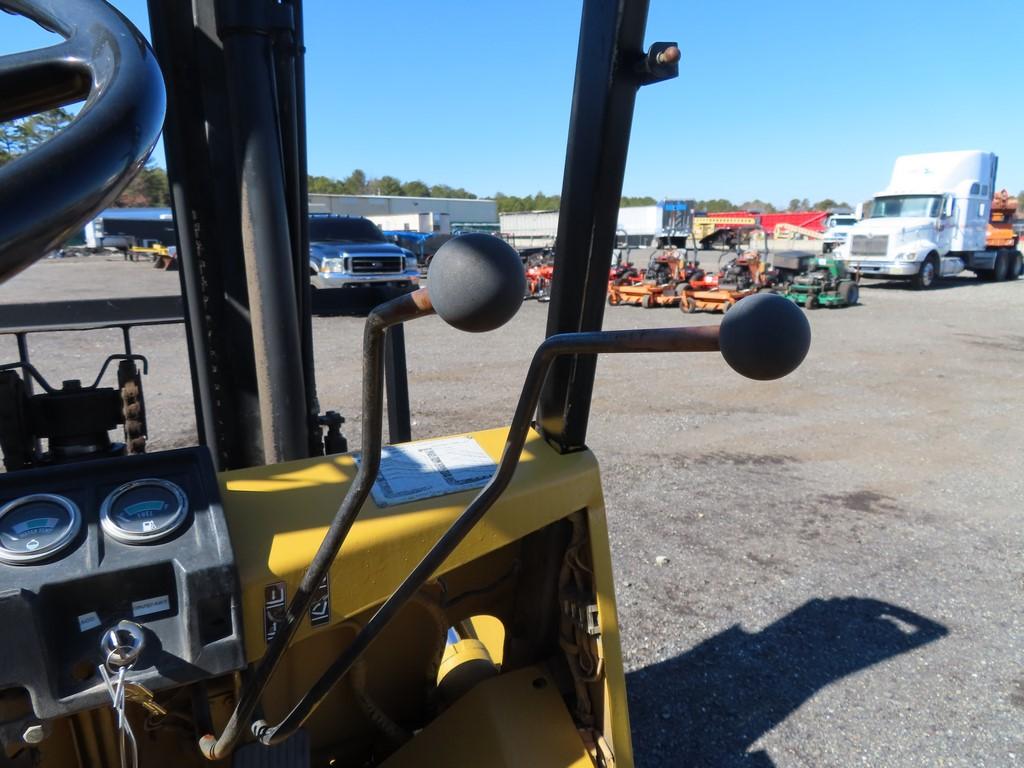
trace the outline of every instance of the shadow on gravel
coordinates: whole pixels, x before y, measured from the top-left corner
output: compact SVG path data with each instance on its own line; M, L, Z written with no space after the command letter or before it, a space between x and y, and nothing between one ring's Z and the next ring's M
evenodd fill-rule
M959 276L943 278L935 281L927 291L943 290L967 286L983 286L996 284L991 281L982 280L973 276ZM861 283L861 288L913 291L908 280L876 278L865 278Z
M369 287L351 289L335 288L311 290L311 310L313 315L322 317L339 316L365 317L373 308L400 295L409 291L405 289L393 289Z
M637 766L694 766L722 768L772 768L775 764L764 750L747 752L754 742L784 720L823 687L850 674L944 637L949 629L908 610L873 599L851 597L812 600L759 632L749 634L736 625L677 657L640 669L626 676Z

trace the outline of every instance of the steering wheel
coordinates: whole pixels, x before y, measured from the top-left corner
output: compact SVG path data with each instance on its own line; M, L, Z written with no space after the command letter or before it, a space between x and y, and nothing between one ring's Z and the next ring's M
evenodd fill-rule
M165 90L159 66L147 41L123 15L101 0L0 0L0 10L22 15L66 39L54 46L0 57L0 123L83 100L80 111L63 131L29 152L0 167L0 282L4 281L64 242L97 213L112 203L144 163L159 137L165 110Z

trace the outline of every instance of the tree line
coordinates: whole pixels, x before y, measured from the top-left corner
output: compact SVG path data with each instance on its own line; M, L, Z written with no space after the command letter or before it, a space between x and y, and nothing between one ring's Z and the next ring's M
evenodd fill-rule
M61 107L24 118L0 124L0 166L31 150L61 131L72 119L73 115ZM114 203L114 207L164 207L170 205L170 194L166 172L150 161L132 180Z
M368 178L363 170L357 169L344 179L313 175L308 176L308 189L310 193L347 195L372 195L476 199L479 197L461 187L457 188L442 184L428 185L420 180L415 180L404 182L393 176L386 175L378 178Z
M463 188L439 184L429 185L420 180L403 181L393 176L387 175L370 179L362 169L356 169L344 179L315 175L308 176L309 193L478 199L477 195ZM0 166L39 145L64 128L73 117L67 110L59 108L32 116L0 124ZM114 207L163 207L171 205L166 171L150 161L129 184L115 202ZM807 198L792 198L784 210L758 198L737 204L724 198L694 201L697 210L711 212L745 210L772 213L783 211L826 210L852 206L827 198L813 203ZM533 195L520 196L508 195L499 191L493 194L499 213L550 210L557 210L560 205L560 195L547 195L540 191ZM621 207L652 205L657 201L651 196L622 196ZM1018 210L1024 212L1024 190L1017 194Z
M393 176L383 176L379 178L368 178L363 170L357 169L344 179L313 175L309 176L308 191L312 193L330 194L404 196L467 199L480 199L477 195L461 187L453 187L443 184L428 185L420 179L404 182ZM560 206L560 195L546 195L540 191L534 195L520 196L508 195L499 191L492 196L496 203L499 212L554 210ZM650 197L622 197L622 206L655 204L655 200Z

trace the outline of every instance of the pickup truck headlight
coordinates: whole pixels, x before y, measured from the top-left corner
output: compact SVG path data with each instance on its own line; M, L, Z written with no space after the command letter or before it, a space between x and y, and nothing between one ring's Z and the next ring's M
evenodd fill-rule
M344 271L344 261L340 258L324 258L321 264L320 271L323 273L339 273Z
M410 256L405 258L405 266L406 270L417 270L418 268L417 258L414 256Z

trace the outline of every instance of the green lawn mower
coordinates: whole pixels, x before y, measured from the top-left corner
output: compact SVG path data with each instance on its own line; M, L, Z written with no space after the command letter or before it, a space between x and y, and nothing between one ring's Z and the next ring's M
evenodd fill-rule
M860 274L849 272L844 265L832 258L824 257L817 259L808 271L793 278L782 293L786 298L809 309L821 306L830 307L840 307L856 305L859 299L859 290Z

